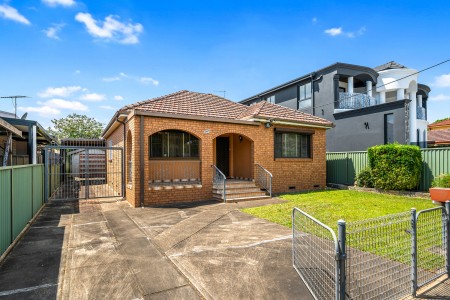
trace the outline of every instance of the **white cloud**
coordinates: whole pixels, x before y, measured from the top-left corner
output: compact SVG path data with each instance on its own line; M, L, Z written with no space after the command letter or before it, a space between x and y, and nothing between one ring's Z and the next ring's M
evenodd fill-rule
M125 78L125 79L129 79L134 80L140 83L147 85L151 84L155 86L157 86L159 85L159 81L150 77L142 77L130 75L120 72L117 76L107 77L102 78L103 81L108 82L119 81Z
M87 111L89 110L87 106L78 101L69 101L61 99L50 99L50 100L43 102L38 102L38 104L51 107L53 108L62 109L68 109L78 111Z
M436 79L432 85L434 86L441 87L450 87L450 74L444 74L434 78Z
M312 22L313 24L317 23L318 19L315 17L312 18Z
M334 37L335 36L341 36L339 35L345 36L349 38L353 38L364 34L366 30L366 27L364 26L362 27L356 31L352 32L348 32L343 30L342 27L335 27L327 29L324 31L326 34Z
M75 70L74 74L76 75L80 75L81 73L81 71L79 70Z
M67 97L76 92L86 90L79 86L65 86L61 87L50 87L45 90L45 91L38 93L38 96L42 98L59 97Z
M116 95L115 97L114 95L114 100L119 101L125 100L123 99L125 98L119 95Z
M439 94L435 96L431 96L430 95L429 100L434 101L446 101L450 100L450 95L446 95L441 93L442 94Z
M106 99L106 95L102 94L92 93L88 93L88 94L81 95L79 99L81 100L88 101L96 102L105 100Z
M99 106L100 108L108 110L115 110L117 109L112 106L106 105L103 106Z
M19 110L27 112L35 112L39 114L40 116L45 117L51 117L58 116L61 112L61 111L55 108L53 108L49 106L41 106L39 107L18 107Z
M79 13L75 16L75 20L85 25L88 32L92 37L103 39L107 41L115 41L124 44L135 44L139 43L138 35L143 31L143 26L139 23L128 23L120 22L118 16L110 15L106 17L104 21L94 19L91 14L87 13Z
M31 23L28 19L21 14L14 8L6 4L2 4L1 6L0 4L0 17L7 19L9 19L23 24L30 25Z
M58 35L58 34L65 25L66 24L53 24L53 25L44 30L43 31L49 39L50 38L60 40L60 38Z
M149 77L140 77L138 81L142 83L148 85L146 84L151 84L155 86L158 86L159 85L159 81Z
M335 28L331 28L324 31L327 34L331 36L335 36L343 34L341 33L343 32L341 27L337 27Z
M122 79L121 78L120 76L115 76L113 77L108 77L102 78L103 81L108 82L118 81Z
M73 6L77 3L73 0L42 0L43 3L49 6L53 6L52 7L60 5L60 6L69 7Z

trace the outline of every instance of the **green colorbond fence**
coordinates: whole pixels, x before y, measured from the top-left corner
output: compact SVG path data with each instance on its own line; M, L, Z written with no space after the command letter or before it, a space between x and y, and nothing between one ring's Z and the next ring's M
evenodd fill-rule
M357 174L368 165L367 152L365 151L360 151L356 152L331 152L327 153L327 182L340 184L353 185ZM422 191L428 191L432 181L435 177L445 173L450 173L450 148L436 148L434 149L422 149L423 166L419 189Z
M37 213L44 203L43 191L44 179L44 165L23 165L25 166L4 167L0 167L0 256L17 237L27 224Z

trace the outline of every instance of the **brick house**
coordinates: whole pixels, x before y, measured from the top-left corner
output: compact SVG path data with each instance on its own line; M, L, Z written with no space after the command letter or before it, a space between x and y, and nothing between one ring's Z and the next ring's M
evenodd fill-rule
M210 94L185 91L180 91L175 93L125 106L116 112L102 134L108 146L124 147L125 165L125 197L133 206L160 205L181 202L201 201L227 197L227 201L234 200L248 200L261 198L261 188L276 193L323 188L326 183L326 130L334 125L327 120L285 107L263 101L251 106L244 105ZM269 171L272 176L270 188L268 185Z

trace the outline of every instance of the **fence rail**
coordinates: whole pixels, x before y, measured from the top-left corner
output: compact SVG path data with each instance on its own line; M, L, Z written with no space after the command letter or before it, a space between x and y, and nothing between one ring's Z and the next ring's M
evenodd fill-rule
M441 207L424 210L417 213L415 209L411 211L388 215L376 218L347 223L342 220L338 220L337 237L332 229L301 210L294 208L292 214L292 242L293 266L316 299L363 300L405 299L418 293L421 288L444 275L450 275L449 228L450 201L445 203L445 208ZM447 299L449 295L443 294L433 298L443 297Z
M28 223L37 213L44 203L44 195L43 191L44 181L44 165L23 165L25 166L0 167L0 256L4 253L9 246L18 236Z
M327 162L327 183L332 183L350 185L354 185L356 175L368 165L367 151L353 151L351 152L330 152L326 154ZM437 149L421 149L423 163L420 182L418 190L423 191L428 191L434 178L444 173L450 173L450 148L439 148Z

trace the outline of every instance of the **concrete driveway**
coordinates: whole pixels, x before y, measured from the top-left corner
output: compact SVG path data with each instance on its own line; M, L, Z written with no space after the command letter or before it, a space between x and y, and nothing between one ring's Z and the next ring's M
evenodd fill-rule
M241 213L238 209L244 206L262 205L279 200L275 200L252 202L241 204L221 204L216 202L165 208L132 208L125 202L89 200L46 207L31 228L0 266L0 299L141 299L286 299L290 298L314 299L292 267L291 256L291 233L290 229Z

